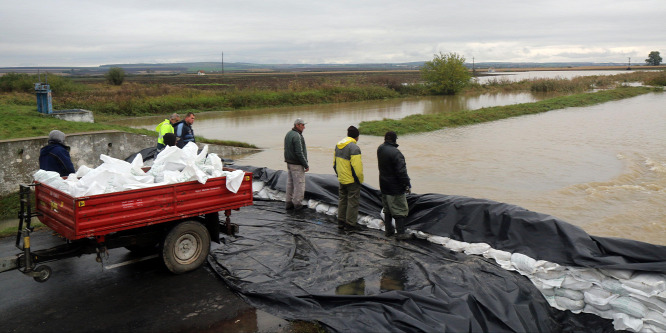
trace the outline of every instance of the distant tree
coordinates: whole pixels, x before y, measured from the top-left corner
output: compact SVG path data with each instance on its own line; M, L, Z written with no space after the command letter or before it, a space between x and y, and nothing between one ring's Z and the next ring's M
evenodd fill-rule
M657 66L661 64L662 60L662 58L659 51L652 51L648 56L648 57L645 61L647 65L653 66Z
M471 75L465 65L465 58L453 52L446 54L441 53L435 54L433 60L425 62L421 70L421 77L435 94L447 94L452 95L457 93L469 83Z
M123 69L119 67L113 67L109 69L109 70L105 75L106 78L109 83L115 85L120 85L124 82L125 74L125 73Z

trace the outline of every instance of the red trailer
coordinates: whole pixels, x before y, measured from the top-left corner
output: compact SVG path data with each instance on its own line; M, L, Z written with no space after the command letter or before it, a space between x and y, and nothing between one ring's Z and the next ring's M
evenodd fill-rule
M0 272L17 268L40 282L46 281L51 275L50 267L42 265L34 267L39 263L95 252L99 262L108 249L123 247L136 252L158 251L170 272L178 274L196 269L204 262L209 252L211 240L220 243L220 232L233 235L239 228L230 222L231 211L253 204L252 183L252 173L245 172L239 189L235 194L226 188L226 177L209 178L205 184L195 181L82 197L73 197L48 185L37 183L20 186L21 207L16 245L23 252L13 257L3 258L0 262ZM44 224L65 238L65 244L50 249L34 251L30 249L30 233L33 229L30 222L32 217L36 217ZM30 196L34 187L36 211L32 211ZM219 212L225 212L225 221L220 221ZM224 171L235 171L226 167Z

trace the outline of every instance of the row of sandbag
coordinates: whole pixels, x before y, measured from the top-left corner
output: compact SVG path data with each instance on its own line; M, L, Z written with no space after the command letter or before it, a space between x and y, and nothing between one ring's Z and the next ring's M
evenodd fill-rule
M232 192L236 193L242 181L244 172L239 170L231 172L224 171L221 158L214 153L208 154L207 144L198 155L195 143L190 143L182 149L175 147L167 147L158 154L149 170L145 171L142 157L138 154L131 163L102 154L100 155L101 165L93 169L84 165L79 167L76 173L71 174L63 180L57 172L39 170L33 174L33 180L53 187L74 197L88 196L184 182L196 180L204 185L209 178L227 176L227 188Z
M569 310L575 313L591 313L607 319L612 319L614 327L619 330L627 330L635 332L666 332L666 278L665 274L604 269L573 267L565 266L542 260L536 260L523 254L493 249L490 245L483 243L467 243L445 237L431 235L415 230L406 230L417 237L442 245L453 251L474 255L480 255L493 260L504 269L516 271L529 278L542 293L551 306L561 310ZM284 201L285 196L284 192L272 189L260 180L252 182L255 198ZM302 202L317 212L333 216L337 214L337 207L310 199ZM384 221L370 216L359 214L359 223L373 229L384 230Z

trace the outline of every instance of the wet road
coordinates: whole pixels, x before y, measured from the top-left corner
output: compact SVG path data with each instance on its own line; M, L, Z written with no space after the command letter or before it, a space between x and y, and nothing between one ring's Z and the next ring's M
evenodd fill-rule
M95 261L95 255L90 255L47 263L53 270L53 276L45 283L39 283L15 270L0 274L0 332L180 332L184 331L215 332L286 332L290 326L287 322L247 305L220 280L207 263L196 271L181 275L173 275L164 268L159 258L153 258L130 264L122 265L126 261L140 258L123 249L113 249L104 267ZM31 236L31 244L34 249L42 249L61 243L50 231L38 231ZM15 237L0 238L0 256L5 257L19 252L14 246Z

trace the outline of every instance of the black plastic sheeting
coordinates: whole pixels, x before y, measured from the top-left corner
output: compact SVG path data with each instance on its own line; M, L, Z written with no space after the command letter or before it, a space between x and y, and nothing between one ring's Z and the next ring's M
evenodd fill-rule
M552 308L529 279L517 273L500 268L494 261L451 251L440 245L417 239L401 242L385 238L381 231L372 229L350 232L337 230L335 217L308 210L291 213L285 212L283 202L255 201L254 205L233 213L232 221L240 225L238 237L224 237L224 245L212 252L209 261L217 273L237 292L253 306L288 320L317 321L331 331L348 332L613 332L612 322L591 314L577 314ZM497 249L524 254L565 265L641 269L663 272L665 253L664 247L626 240L591 237L580 229L547 215L531 212L515 206L485 200L435 194L408 195L410 207L409 228L466 242L486 242ZM306 174L306 198L337 205L337 181L334 175ZM286 173L262 168L233 166L251 172L272 188L284 191ZM363 186L360 213L378 217L381 209L378 190Z
M578 227L552 216L532 211L513 205L482 199L451 195L435 194L412 194L407 196L410 211L406 223L408 228L469 243L486 243L497 250L522 253L534 259L550 261L561 265L596 268L637 270L652 272L666 273L666 247L627 239L591 236ZM306 174L306 198L337 206L338 183L335 175ZM253 172L255 179L267 182L271 188L285 191L286 181L286 173L265 168L234 166L238 168ZM380 194L378 190L364 184L361 193L361 213L379 218L381 209Z

